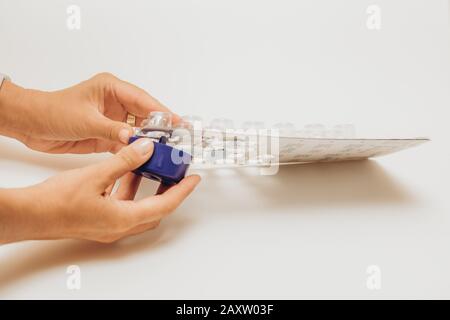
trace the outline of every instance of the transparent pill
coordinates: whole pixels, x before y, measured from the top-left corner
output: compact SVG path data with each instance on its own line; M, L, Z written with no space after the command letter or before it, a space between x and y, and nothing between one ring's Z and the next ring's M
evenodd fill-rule
M159 128L164 129L168 129L172 127L172 116L170 113L166 112L152 111L154 112L151 112L149 117L147 121L145 123L145 127Z

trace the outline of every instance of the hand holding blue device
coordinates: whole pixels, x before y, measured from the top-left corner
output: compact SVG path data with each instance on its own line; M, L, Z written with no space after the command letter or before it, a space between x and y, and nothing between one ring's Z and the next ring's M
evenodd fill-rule
M172 123L170 113L160 112L152 112L149 118L143 127L137 129L134 136L129 139L129 144L140 138L150 138L154 140L154 149L152 157L140 167L133 171L134 173L160 182L164 185L170 186L179 183L185 176L191 161L191 155L184 151L175 148L167 144L168 138L170 138L172 131Z

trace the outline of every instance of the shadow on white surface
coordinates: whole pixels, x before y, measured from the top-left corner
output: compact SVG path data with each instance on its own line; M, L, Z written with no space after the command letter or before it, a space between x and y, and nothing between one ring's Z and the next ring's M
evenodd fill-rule
M365 161L355 161L331 163L320 163L284 166L280 167L278 174L271 176L252 175L241 169L226 173L224 178L218 171L209 171L203 174L203 181L197 192L202 195L188 202L187 206L192 210L201 207L203 211L212 211L216 214L231 215L235 213L240 215L250 213L274 212L281 214L285 211L292 211L301 213L303 209L315 208L398 205L409 205L416 204L418 200L399 182L390 175L375 161L367 160ZM207 204L202 199L208 199Z
M65 268L72 264L80 264L86 261L108 261L119 260L127 256L131 256L139 252L157 250L163 247L175 237L180 235L189 223L189 217L182 217L168 224L163 224L156 229L137 236L130 237L112 244L103 244L94 242L78 240L62 240L36 241L19 244L12 244L12 246L18 246L17 250L1 259L0 266L0 297L7 292L8 287L13 286L16 282L24 280L28 277L32 276L56 267L61 267Z

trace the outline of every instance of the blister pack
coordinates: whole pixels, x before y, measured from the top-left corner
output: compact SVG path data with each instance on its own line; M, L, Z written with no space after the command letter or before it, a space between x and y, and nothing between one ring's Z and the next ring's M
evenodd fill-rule
M129 143L141 137L152 138L155 146L152 158L134 172L148 178L157 180L167 185L172 185L177 183L184 177L187 170L191 165L198 169L252 166L266 167L313 162L322 162L360 160L385 155L418 145L429 140L425 138L397 139L371 139L355 138L351 126L339 126L330 131L321 130L316 127L312 127L301 130L297 130L293 124L287 123L277 124L267 129L262 122L245 122L239 128L234 127L233 121L226 119L213 119L206 127L200 118L193 116L186 116L180 121L174 124L170 113L160 112L152 112L140 127L134 128L135 133Z

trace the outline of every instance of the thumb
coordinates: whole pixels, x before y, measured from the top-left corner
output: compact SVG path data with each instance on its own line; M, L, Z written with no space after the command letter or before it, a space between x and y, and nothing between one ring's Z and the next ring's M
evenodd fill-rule
M142 138L135 141L131 144L123 148L116 154L107 160L95 165L93 169L96 173L95 174L100 177L102 185L105 187L115 182L119 178L131 171L137 168L147 161L152 156L154 148L153 141L147 138Z
M101 115L95 122L93 127L95 128L93 133L95 138L100 138L112 141L120 142L127 145L129 139L133 133L131 126L123 122L111 120Z

